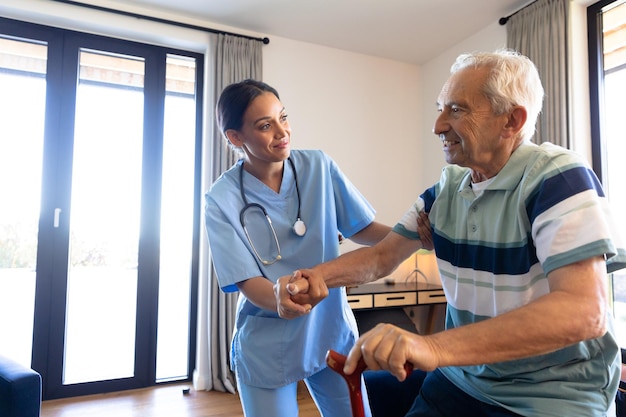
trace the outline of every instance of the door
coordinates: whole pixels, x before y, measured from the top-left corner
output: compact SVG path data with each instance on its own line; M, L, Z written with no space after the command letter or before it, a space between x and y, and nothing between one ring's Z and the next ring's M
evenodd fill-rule
M623 183L626 172L626 166L623 161L623 156L626 152L626 145L623 132L621 103L626 93L626 0L603 0L588 7L591 102L592 140L594 169L601 180L615 219L617 232L621 235L622 239L626 238L626 220L623 214L626 210L626 194ZM621 348L626 348L626 270L619 270L612 274L612 287L613 309L616 320L616 330Z
M193 254L198 242L199 196L196 156L199 150L201 88L202 60L197 54L16 22L7 20L2 40L22 64L33 59L27 50L36 50L40 71L31 76L25 68L6 69L1 77L17 91L0 99L12 113L12 131L0 140L11 171L1 182L14 195L4 228L23 228L31 233L16 233L21 249L11 249L4 242L0 252L10 253L12 260L29 248L27 261L0 264L0 286L4 280L7 289L3 293L24 310L20 325L21 345L14 341L11 349L32 357L32 366L43 375L45 399L148 386L162 380L188 379L193 365L193 300L191 296L196 272ZM13 96L24 98L26 105L15 106ZM24 125L28 125L28 140L22 140Z

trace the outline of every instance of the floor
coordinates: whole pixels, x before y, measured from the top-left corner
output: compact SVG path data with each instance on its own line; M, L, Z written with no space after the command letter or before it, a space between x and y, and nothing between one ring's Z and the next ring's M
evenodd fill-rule
M244 417L237 394L224 393L213 391L198 391L190 390L188 394L183 391L190 388L190 384L173 384L149 388L112 393L45 401L42 405L41 417L195 417ZM298 398L300 406L300 412L299 417L321 417L303 383L298 387Z

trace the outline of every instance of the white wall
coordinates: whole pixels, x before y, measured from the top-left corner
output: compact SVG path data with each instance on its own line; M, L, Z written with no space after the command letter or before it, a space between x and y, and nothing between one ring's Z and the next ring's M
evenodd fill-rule
M272 37L271 43L264 48L264 80L278 89L289 115L293 132L292 148L322 149L338 162L342 169L376 208L378 221L394 224L414 200L415 192L413 185L420 169L417 159L419 154L419 67L388 60L290 40Z

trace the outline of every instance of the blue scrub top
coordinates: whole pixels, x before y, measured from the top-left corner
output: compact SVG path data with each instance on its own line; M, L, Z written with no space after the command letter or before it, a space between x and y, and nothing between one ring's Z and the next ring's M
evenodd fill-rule
M240 223L240 212L244 206L240 189L241 160L217 180L206 195L206 225L211 254L220 286L226 292L237 291L236 283L254 277L263 276L275 283L280 276L291 275L295 269L308 268L337 257L339 253L338 231L348 238L370 224L376 215L373 208L342 172L333 160L321 151L292 150L290 155L296 170L300 194L301 217L307 228L305 236L299 236L291 230L297 217L298 202L293 169L286 162L279 194L245 171L243 176L244 190L247 202L261 204L268 213L278 238L282 259L271 265L264 265L257 259ZM306 316L291 320L281 319L276 312L262 309L254 305L243 295L239 296L235 329L231 351L231 365L241 382L253 386L276 388L305 378L325 368L325 352L331 348L346 355L358 336L355 318L347 302L345 288L330 289L329 296ZM262 213L255 209L247 211L246 226L257 251L263 260L273 260L277 253L273 238Z

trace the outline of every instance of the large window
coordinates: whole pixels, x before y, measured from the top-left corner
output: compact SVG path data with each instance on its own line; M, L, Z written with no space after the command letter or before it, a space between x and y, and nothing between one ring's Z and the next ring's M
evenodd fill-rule
M189 380L195 356L195 314L192 290L197 280L196 256L199 236L200 202L198 154L200 148L203 58L199 54L0 19L0 192L4 197L0 209L0 333L0 351L42 373L44 399L149 386L161 381Z
M605 0L590 6L588 10L590 68L592 99L592 140L594 169L601 179L617 222L616 226L622 237L626 238L626 189L623 184L626 173L626 165L623 160L626 153L626 143L624 139L622 102L626 96L626 0ZM626 348L626 270L612 274L614 314L617 320L617 331L621 346Z

